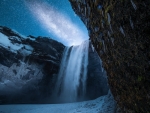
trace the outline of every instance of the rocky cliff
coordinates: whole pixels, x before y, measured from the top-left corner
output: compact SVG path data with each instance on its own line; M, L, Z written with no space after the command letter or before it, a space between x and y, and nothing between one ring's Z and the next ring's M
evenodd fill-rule
M57 102L57 96L54 100L52 96L55 88L61 61L63 52L65 47L64 45L58 42L46 37L23 36L16 32L6 27L1 26L0 29L0 104L17 103L50 103ZM90 41L89 52L89 60L87 76L87 89L86 94L84 100L94 99L100 96L107 95L109 88L107 80L106 73L102 67L102 63L98 55ZM80 86L78 90L82 89Z
M46 103L50 101L46 99L52 94L52 93L56 78L57 78L57 73L58 73L62 55L63 52L65 47L64 45L58 42L46 37L36 37L30 36L26 37L21 35L15 31L12 30L6 27L1 26L0 29L0 102L1 104L10 103Z
M122 112L143 113L149 113L150 111L150 69L150 45L149 47L150 39L150 9L149 4L150 6L150 1L148 0L90 0L70 0L72 7L76 13L76 14L80 16L82 21L84 22L87 27L89 34L90 38L95 49L101 58L103 62L103 66L108 74L108 81L113 95Z
M91 43L90 41L89 48L88 64L87 80L87 95L88 99L94 99L99 97L100 96L107 95L109 88L109 87L107 79L107 75L105 71L102 66L102 62L94 48L92 44Z

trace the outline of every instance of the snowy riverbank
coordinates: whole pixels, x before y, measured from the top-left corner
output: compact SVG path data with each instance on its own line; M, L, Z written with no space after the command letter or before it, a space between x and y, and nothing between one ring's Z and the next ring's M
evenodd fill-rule
M108 95L100 97L94 100L81 102L72 103L62 104L32 104L16 105L0 105L0 113L114 113L115 111L115 103L113 98L110 93Z

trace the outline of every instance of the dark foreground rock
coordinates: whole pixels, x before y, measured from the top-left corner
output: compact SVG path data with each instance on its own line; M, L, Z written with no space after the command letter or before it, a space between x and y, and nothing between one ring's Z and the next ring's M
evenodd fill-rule
M72 6L76 13L80 16L82 21L84 22L88 29L90 38L97 52L102 59L104 68L107 72L108 76L108 80L112 93L116 100L118 105L122 108L122 112L143 113L149 113L150 109L150 50L150 45L149 47L150 39L150 9L149 4L150 6L150 0L70 0Z

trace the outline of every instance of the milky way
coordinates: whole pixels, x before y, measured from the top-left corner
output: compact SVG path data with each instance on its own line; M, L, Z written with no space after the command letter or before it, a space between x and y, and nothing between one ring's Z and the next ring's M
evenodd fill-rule
M0 0L0 25L9 27L12 29L14 29L24 35L29 36L27 35L40 36L45 36L50 37L61 42L66 45L76 45L80 44L83 40L88 39L87 31L85 27L79 18L75 14L71 8L70 3L66 0L14 0ZM37 5L40 3L42 5ZM43 8L46 6L48 8Z

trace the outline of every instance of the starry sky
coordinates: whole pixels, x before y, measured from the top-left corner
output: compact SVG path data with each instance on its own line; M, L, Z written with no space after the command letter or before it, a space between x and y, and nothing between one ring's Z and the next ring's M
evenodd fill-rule
M63 43L63 44L68 46L81 44L83 41L88 39L88 35L86 27L84 25L77 15L74 13L68 0L0 0L0 25L2 26L6 26L17 31L23 35L28 36L28 35L39 36L51 37L53 39Z

